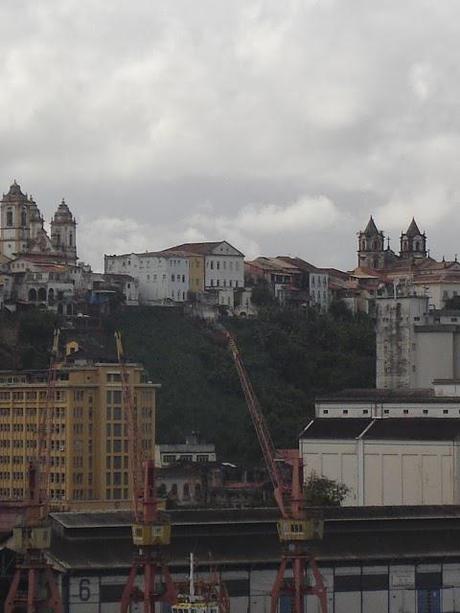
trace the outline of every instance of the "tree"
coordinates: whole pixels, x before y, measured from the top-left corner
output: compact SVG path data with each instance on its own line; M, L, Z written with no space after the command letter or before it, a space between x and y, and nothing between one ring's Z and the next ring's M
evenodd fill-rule
M343 501L350 492L349 486L342 483L311 473L306 482L304 488L304 497L306 506L332 506L337 507L341 505Z
M271 306L274 302L274 298L272 292L268 283L265 280L259 279L252 289L252 302L257 306Z

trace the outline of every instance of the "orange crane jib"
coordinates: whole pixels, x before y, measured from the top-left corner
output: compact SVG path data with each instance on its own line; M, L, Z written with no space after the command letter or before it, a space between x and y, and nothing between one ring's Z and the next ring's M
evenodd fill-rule
M327 613L328 608L326 587L311 549L311 542L321 539L323 535L323 521L318 517L307 517L304 510L303 477L302 463L298 449L277 451L274 444L264 416L234 337L223 326L219 326L218 331L223 333L232 355L246 402L273 487L275 499L280 511L281 518L278 522L278 533L282 546L281 563L271 593L271 613L277 613L280 596L284 594L292 596L294 613L304 613L305 594L311 594L318 597L322 613ZM286 476L280 465L283 460L291 467L290 479ZM286 579L285 575L288 564L292 564L293 579ZM307 569L309 565L315 582L309 585Z

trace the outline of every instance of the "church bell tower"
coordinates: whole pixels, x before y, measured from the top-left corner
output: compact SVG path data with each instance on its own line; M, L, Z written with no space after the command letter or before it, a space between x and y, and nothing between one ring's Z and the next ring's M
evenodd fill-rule
M378 230L372 216L371 216L367 225L364 231L359 232L358 237L358 266L376 270L384 268L385 262L384 236L383 232Z

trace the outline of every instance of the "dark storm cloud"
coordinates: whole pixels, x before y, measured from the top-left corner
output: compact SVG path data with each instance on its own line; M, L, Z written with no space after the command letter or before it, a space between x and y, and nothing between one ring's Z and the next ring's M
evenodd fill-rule
M0 165L4 191L14 177L35 196L47 217L64 194L79 220L80 257L100 268L104 252L155 249L186 240L228 238L251 256L259 254L296 253L320 264L348 267L354 264L355 232L366 223L369 213L395 239L414 214L432 239L432 251L452 255L457 249L456 228L460 185L457 160L460 141L459 91L460 7L455 1L302 0L288 2L244 0L159 1L43 0L38 3L3 1L0 10ZM449 225L448 240L440 240Z

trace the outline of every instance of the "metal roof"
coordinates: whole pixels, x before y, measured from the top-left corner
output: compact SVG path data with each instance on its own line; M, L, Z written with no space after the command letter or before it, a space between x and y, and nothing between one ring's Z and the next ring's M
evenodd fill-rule
M348 417L344 418L315 418L300 435L300 439L351 439L362 438L368 440L396 440L407 441L411 440L436 441L453 441L460 437L460 418L442 418L420 417L385 418L369 419Z

